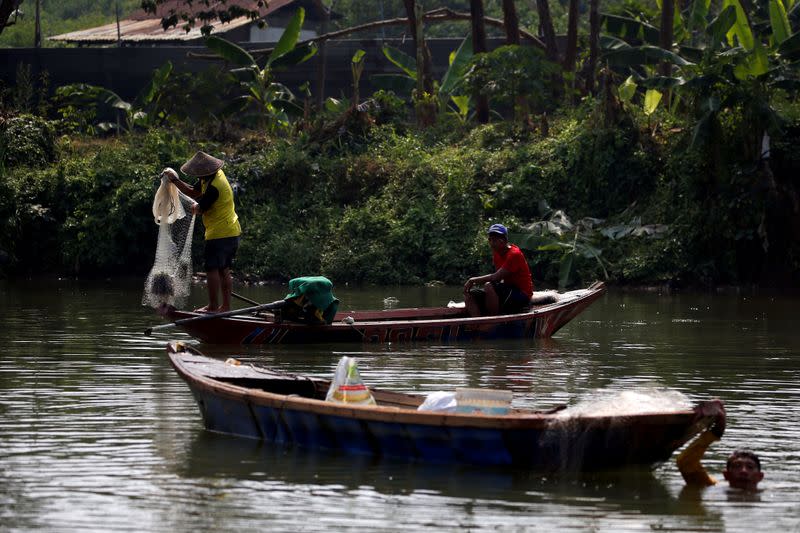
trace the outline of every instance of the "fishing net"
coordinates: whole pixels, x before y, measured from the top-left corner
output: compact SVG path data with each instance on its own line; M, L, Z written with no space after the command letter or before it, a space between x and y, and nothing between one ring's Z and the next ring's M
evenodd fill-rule
M160 186L155 195L153 206L153 214L155 222L159 227L158 238L154 264L146 279L142 304L157 308L168 306L182 307L189 294L192 271L191 248L195 217L192 213L193 200L179 191L175 185L171 183L166 175L162 173Z

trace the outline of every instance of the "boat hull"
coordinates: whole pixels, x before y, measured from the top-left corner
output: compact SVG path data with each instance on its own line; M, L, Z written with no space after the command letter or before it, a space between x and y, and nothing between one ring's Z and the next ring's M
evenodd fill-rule
M564 470L577 471L599 470L629 466L650 466L667 460L674 451L700 432L709 427L724 410L719 402L706 402L703 408L678 412L624 416L591 416L569 417L527 411L504 415L421 412L407 406L403 408L381 406L381 391L373 391L380 406L351 406L291 395L275 394L256 387L258 379L250 378L241 381L252 386L247 387L215 379L192 370L192 366L202 360L173 348L170 358L174 368L188 384L199 406L205 426L208 430L271 442L276 444L335 450L351 453L429 462L518 467L540 471ZM210 359L210 366L223 364ZM720 405L715 409L708 409L708 404ZM392 393L405 399L412 396Z
M571 299L535 307L529 311L517 314L479 317L465 317L463 309L427 308L364 312L339 312L331 325L309 325L285 321L277 323L272 316L236 316L187 321L204 315L172 309L167 315L168 320L179 321L179 327L192 336L206 343L227 344L246 344L362 343L444 342L500 339L549 338L594 302L605 292L604 284L598 283Z

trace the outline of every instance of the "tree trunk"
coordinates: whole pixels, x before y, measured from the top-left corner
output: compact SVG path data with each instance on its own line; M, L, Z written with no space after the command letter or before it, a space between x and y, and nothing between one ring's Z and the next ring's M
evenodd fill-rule
M416 55L417 73L417 85L414 106L418 125L424 127L430 126L435 123L437 111L436 97L431 74L432 70L432 62L424 38L422 5L418 2L412 2L414 10L414 39Z
M548 0L537 0L536 2L539 19L539 23L541 28L541 33L544 39L546 56L551 62L558 62L558 51L554 29Z
M424 91L430 94L433 92L432 69L432 63L429 51L422 35L418 36L417 31L421 28L422 20L418 15L417 11L421 11L422 6L415 0L403 0L406 9L409 26L409 30L412 38L418 63L417 66L418 79L420 79Z
M34 48L41 48L41 28L40 5L40 0L36 0L35 7L35 27L34 44Z
M569 0L568 15L567 41L562 65L565 72L573 72L575 68L575 64L577 55L578 13L578 0Z
M520 45L519 24L519 20L513 0L503 0L504 26L506 33L506 44L513 45ZM528 100L524 94L517 94L515 97L515 117L525 126L530 126L529 121L529 114L530 112Z
M661 25L659 39L660 47L666 50L672 50L673 38L674 13L675 5L674 0L662 0ZM662 62L659 69L661 76L670 76L672 68L670 64L666 62Z
M327 64L327 52L326 41L319 42L319 48L316 77L316 96L315 100L317 109L321 110L323 105L325 92ZM331 16L335 1L332 1L330 7L323 6L324 12L324 16L321 27L321 33L326 33L329 27Z
M519 20L513 0L503 0L502 4L504 17L504 24L506 36L506 44L513 45L520 45L519 24Z
M589 16L590 22L589 51L588 63L585 70L586 76L586 91L591 94L595 94L595 80L597 69L597 64L599 53L600 17L599 16L599 6L600 0L590 0L590 12Z
M470 0L470 9L472 20L472 32L473 50L474 54L483 53L487 51L485 27L484 22L484 9L482 0ZM488 123L489 119L489 109L488 100L486 95L476 94L476 114L478 122L482 124Z

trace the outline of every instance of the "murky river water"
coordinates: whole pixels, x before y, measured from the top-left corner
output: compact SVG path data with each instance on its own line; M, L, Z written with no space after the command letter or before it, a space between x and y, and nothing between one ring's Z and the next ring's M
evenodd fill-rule
M728 431L707 453L705 464L719 478L729 451L746 446L760 454L766 475L760 493L746 497L719 486L697 493L686 491L672 460L651 471L622 471L581 476L544 476L536 473L411 464L271 447L260 442L206 433L188 387L172 371L163 352L167 340L189 338L173 330L144 337L144 328L161 322L140 304L142 282L0 281L0 531L412 531L427 530L753 531L800 531L800 325L797 294L773 293L656 294L611 291L550 340L441 345L337 346L247 348L198 346L210 355L237 355L289 371L330 376L341 355L357 355L363 377L371 385L421 393L470 386L511 389L517 404L545 408L564 403L573 404L600 391L674 389L696 401L718 396L727 404ZM347 308L382 308L387 297L397 298L400 306L438 305L459 297L459 288L395 288L335 289ZM284 288L241 288L238 292L259 301L272 301L284 295ZM203 301L202 287L194 287L195 304Z

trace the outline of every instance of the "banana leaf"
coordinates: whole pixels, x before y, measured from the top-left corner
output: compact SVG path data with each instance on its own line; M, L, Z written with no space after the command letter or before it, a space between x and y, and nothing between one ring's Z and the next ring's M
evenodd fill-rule
M744 59L744 60L734 67L734 74L737 79L742 80L758 77L768 72L769 68L769 60L766 49L761 43L757 41L750 53Z
M603 13L601 16L601 24L605 23L607 32L625 39L641 40L652 45L657 45L659 42L659 29L645 22L628 17Z
M308 60L318 52L318 46L314 43L310 43L295 48L283 55L273 61L269 66L274 70L281 70L298 65Z
M706 22L706 18L708 14L710 5L710 0L694 0L689 16L688 27L689 33L697 29L705 27ZM676 3L677 7L680 3Z
M415 59L396 48L389 46L385 46L381 49L384 55L389 61L402 70L411 78L416 81L417 77L417 67Z
M468 35L461 43L458 49L450 55L449 67L441 81L440 93L445 94L451 94L457 85L462 79L469 63L473 55L472 39Z
M640 85L648 89L653 89L661 91L670 90L684 85L687 81L682 77L671 77L656 76L644 79L640 81Z
M769 17L772 28L773 46L778 46L787 39L788 39L791 34L791 29L786 11L782 0L769 0Z
M256 64L250 66L241 68L231 69L228 74L232 75L236 80L236 81L248 83L251 82L255 82L258 78L261 71Z
M736 42L741 46L747 50L752 50L755 45L755 41L745 12L739 0L723 0L723 6L726 8L731 6L735 8L736 14L736 21L728 31L726 35L728 42L731 46L735 46Z
M678 54L682 57L694 63L698 63L702 61L704 54L704 50L693 46L680 45L678 48Z
M287 54L295 48L305 16L305 10L301 7L299 7L287 25L278 42L270 54L267 60L267 67L279 58Z
M628 102L632 99L636 92L637 84L634 80L634 76L629 76L618 88L619 99L624 102Z
M173 68L171 61L168 61L156 70L150 82L137 97L135 101L137 107L142 107L151 103L155 98L166 83Z
M800 32L796 32L781 43L777 50L781 56L792 61L800 60Z
M736 9L732 6L728 6L722 10L706 28L706 33L711 40L711 45L715 48L726 39L727 34L736 22Z
M255 59L247 51L235 44L222 38L212 35L205 40L206 47L227 61L232 63L241 67L248 67L256 64Z
M661 92L655 89L648 89L645 94L644 103L643 107L645 115L649 116L653 114L657 108L663 96Z
M656 65L663 62L670 63L679 66L687 66L693 64L673 52L654 46L645 45L643 46L608 51L603 54L603 58L610 66L623 66Z
M601 35L599 40L600 50L612 50L627 49L632 46L623 40L618 38L605 35Z
M455 106L458 112L459 116L466 118L469 112L470 106L470 96L451 96L451 101Z

